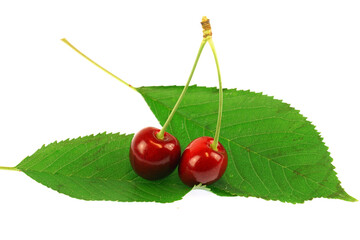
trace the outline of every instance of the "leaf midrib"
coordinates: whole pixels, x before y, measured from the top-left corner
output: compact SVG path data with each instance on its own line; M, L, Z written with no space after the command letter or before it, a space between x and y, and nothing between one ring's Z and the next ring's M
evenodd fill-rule
M67 175L60 173L56 173L54 174L50 172L44 171L31 170L25 169L27 170L20 170L23 171L25 173L44 173L55 176L60 176L70 178L77 178L89 180L93 180L110 181L125 182L134 183L147 184L151 185L152 184L156 185L159 184L163 185L164 184L169 185L180 186L184 186L184 184L180 183L171 183L152 181L133 181L136 179L141 177L137 176L133 179L132 180L124 179L105 178L103 177L88 177L73 175Z
M45 156L40 160L34 164L30 166L23 168L21 167L21 163L17 166L21 171L25 172L40 173L44 173L55 176L61 176L69 178L77 178L89 180L113 181L122 182L127 182L131 184L135 183L144 184L155 184L153 185L164 184L178 186L183 186L183 184L179 182L180 183L168 183L161 181L162 182L146 181L134 181L134 179L141 179L137 176L131 180L125 179L122 178L132 171L132 169L126 173L125 173L123 177L118 179L111 178L97 177L92 177L96 174L100 172L100 171L91 176L87 177L76 175L79 171L73 172L67 175L59 171L63 168L70 165L77 160L82 156L91 151L106 144L109 144L120 140L110 138L109 140L98 145L96 145L89 149L70 162L58 169L54 172L50 171L46 171L51 165L55 163L65 154L66 154L81 146L80 145L74 146L69 148L69 149L62 153L54 160L50 164L39 170L30 169L32 168L42 161L55 153ZM98 158L94 161L91 161L86 167L100 159L109 153L109 151ZM111 152L122 150L125 149L124 147L121 147ZM130 134L128 135L124 134L119 135L127 137L132 135ZM126 160L126 157L117 161L120 162ZM62 142L56 143L61 144Z

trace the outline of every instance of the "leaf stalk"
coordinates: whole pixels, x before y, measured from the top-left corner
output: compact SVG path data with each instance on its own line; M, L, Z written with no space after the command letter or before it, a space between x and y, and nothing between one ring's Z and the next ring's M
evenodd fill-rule
M21 171L15 167L8 167L0 166L0 170L4 170L15 171Z
M86 59L102 70L110 75L127 86L134 90L138 92L136 88L126 82L109 71L101 66L97 63L84 54L74 46L65 38L61 39L61 40L78 53Z

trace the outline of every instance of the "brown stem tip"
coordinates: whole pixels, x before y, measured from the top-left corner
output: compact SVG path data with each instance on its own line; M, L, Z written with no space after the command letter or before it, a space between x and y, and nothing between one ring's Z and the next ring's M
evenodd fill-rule
M210 21L205 15L202 19L201 23L203 30L203 38L207 38L212 36L211 25L210 26Z

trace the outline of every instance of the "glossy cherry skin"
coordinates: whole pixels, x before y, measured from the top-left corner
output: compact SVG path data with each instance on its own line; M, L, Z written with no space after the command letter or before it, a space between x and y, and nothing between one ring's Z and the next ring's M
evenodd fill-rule
M218 151L213 150L210 145L211 145L214 139L210 137L201 137L192 141L187 147L184 151L181 158L178 170L179 176L183 183L191 187L200 183L204 185L208 185L213 183L220 179L224 173L227 167L228 159L227 153L224 147L218 142Z
M173 172L177 166L179 162L181 154L181 149L178 140L172 135L168 133L164 133L164 137L161 141L156 135L160 130L153 127L147 127L137 133L132 140L129 154L131 165L134 171L140 176L149 180L155 180L163 178L167 176Z

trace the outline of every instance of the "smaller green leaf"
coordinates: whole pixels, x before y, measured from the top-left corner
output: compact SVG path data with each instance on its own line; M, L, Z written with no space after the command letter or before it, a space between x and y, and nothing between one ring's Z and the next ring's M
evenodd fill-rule
M135 174L130 164L129 157L129 147L134 134L128 135L112 134L102 133L95 136L92 135L75 139L57 142L44 146L33 154L25 159L16 167L38 182L50 188L59 192L75 198L87 200L98 200L150 202L172 202L180 199L192 189L181 183L176 171L168 177L157 181L150 181L143 179Z

